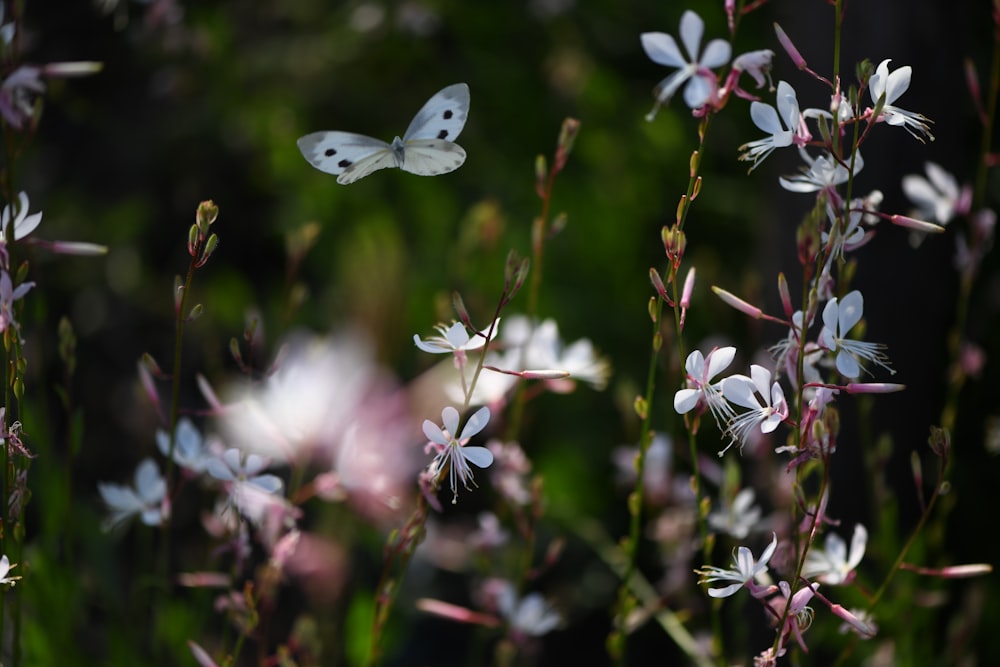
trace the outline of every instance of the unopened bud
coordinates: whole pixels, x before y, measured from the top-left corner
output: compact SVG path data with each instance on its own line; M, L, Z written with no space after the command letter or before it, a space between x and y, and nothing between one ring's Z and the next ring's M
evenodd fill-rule
M844 389L850 394L879 394L894 393L902 391L906 389L906 385L897 383L849 383Z
M774 27L778 40L797 68L802 69L807 69L807 63L800 53L778 23L774 23Z
M755 319L759 319L763 316L763 312L758 308L752 305L729 292L716 286L712 286L712 290L719 298L732 307L750 316Z
M206 200L199 204L196 215L196 223L201 231L203 237L208 235L208 229L216 220L219 213L219 209L212 200Z
M786 316L791 320L794 314L794 307L792 303L787 281L783 273L779 273L778 278L778 285L781 302Z
M103 63L95 61L74 61L72 62L59 62L46 64L41 67L42 74L49 77L60 77L67 78L87 76L99 72L103 67Z
M534 165L536 194L544 200L546 196L547 166L547 162L544 155L539 154L536 157Z
M940 225L916 219L906 216L895 214L888 217L893 224L903 227L926 233L941 233L946 229Z
M696 272L694 267L692 265L687 274L683 285L681 298L680 302L680 306L685 309L689 307L695 281Z
M555 174L560 172L564 167L568 157L572 149L580 127L580 121L573 118L566 118L562 124L556 150L554 169Z

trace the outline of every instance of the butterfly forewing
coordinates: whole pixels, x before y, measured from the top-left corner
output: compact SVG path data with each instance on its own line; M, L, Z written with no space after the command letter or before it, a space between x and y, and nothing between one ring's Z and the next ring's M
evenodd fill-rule
M403 137L404 144L416 139L442 139L453 142L464 128L470 105L470 96L467 84L459 83L446 87L433 96L420 110L411 122Z
M321 171L339 176L351 166L384 152L393 155L388 143L367 136L353 133L333 131L335 132L316 132L301 137L297 142L299 149L308 162ZM394 161L382 167L395 166Z

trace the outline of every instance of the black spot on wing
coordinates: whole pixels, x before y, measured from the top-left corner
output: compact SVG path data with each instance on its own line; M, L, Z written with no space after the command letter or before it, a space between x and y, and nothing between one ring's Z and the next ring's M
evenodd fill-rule
M343 159L338 162L338 167L343 168L349 167L353 163L349 160Z
M446 130L442 130L438 133L437 138L440 139L446 139L448 136L448 131Z
M329 148L324 151L324 155L327 157L331 157L337 153L336 149L330 148Z
M454 115L453 111L449 109L443 112L443 119L447 120L451 119Z

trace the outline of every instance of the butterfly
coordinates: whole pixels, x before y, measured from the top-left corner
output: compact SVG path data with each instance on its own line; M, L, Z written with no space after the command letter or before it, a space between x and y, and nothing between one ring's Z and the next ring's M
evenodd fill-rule
M336 131L310 133L298 139L297 145L307 161L321 171L336 175L338 184L349 184L378 170L391 167L397 167L414 174L426 176L451 172L463 164L466 158L465 150L454 142L464 127L470 104L469 88L464 82L445 87L428 100L415 116L402 137L396 136L391 144L365 135Z

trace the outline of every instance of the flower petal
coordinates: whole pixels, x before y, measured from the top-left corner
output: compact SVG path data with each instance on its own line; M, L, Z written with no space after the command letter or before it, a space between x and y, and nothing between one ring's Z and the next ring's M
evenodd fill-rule
M490 417L490 411L487 406L483 406L471 416L463 428L461 436L459 439L463 441L476 435L488 424Z
M476 446L459 447L459 449L462 455L466 460L481 468L487 468L493 463L494 457L493 453L488 448Z
M640 35L641 44L648 57L657 64L679 68L684 66L688 63L681 54L676 42L672 36L662 32L648 32Z

